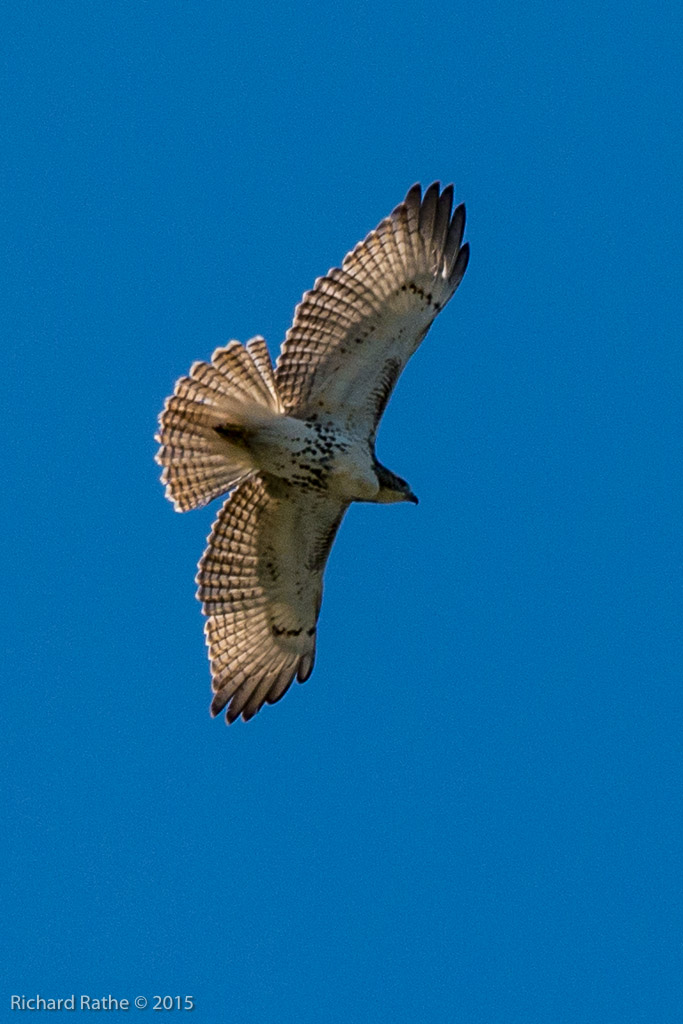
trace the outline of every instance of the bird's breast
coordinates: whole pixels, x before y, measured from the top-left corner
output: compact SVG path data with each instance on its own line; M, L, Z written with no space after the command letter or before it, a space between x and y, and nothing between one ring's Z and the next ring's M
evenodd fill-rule
M250 447L260 468L266 473L309 489L329 494L344 500L370 500L377 494L378 484L368 443L356 438L328 423L309 421L283 416L260 431L251 441Z

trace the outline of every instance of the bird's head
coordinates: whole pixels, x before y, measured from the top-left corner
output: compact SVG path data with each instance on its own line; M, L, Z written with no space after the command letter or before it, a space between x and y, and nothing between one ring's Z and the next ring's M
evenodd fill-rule
M379 491L373 501L380 503L395 503L405 501L409 501L417 505L418 499L407 482L383 466L379 462L375 462L375 470L379 485Z

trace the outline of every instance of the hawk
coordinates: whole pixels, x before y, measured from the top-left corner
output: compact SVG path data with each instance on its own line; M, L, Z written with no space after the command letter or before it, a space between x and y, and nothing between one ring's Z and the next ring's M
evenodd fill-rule
M416 184L388 217L302 297L274 368L264 339L258 335L244 345L236 341L214 351L210 362L194 362L188 376L179 379L159 418L157 458L168 497L179 512L197 508L228 492L198 566L198 599L202 602L212 675L212 716L226 709L226 721L249 720L264 704L279 701L295 679L304 683L313 670L324 570L335 535L351 502L418 502L407 482L379 463L374 453L378 423L401 372L460 283L468 264L469 244L462 244L465 217L463 204L452 210L453 187L435 183L424 191Z

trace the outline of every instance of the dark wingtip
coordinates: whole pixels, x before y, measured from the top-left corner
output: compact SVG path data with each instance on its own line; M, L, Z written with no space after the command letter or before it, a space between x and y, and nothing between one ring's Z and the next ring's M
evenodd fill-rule
M250 720L261 710L262 704L253 710L244 710L242 714L242 719L246 722Z
M415 182L408 191L403 202L406 205L411 205L415 202L418 207L420 205L422 198L422 188L420 182Z
M469 262L470 252L470 246L469 242L465 242L461 248L454 269L459 269L461 277L464 274Z
M462 245L459 251L449 279L453 288L457 288L464 275L468 265L470 253L470 247L468 241Z
M219 691L213 697L210 707L210 714L212 718L217 717L221 712L225 706L226 700L221 696L221 692Z
M279 694L275 697L271 697L270 695L266 696L265 701L271 706L280 701L285 695L289 688L288 686L283 692Z
M297 672L296 678L299 683L303 683L307 681L310 677L313 671L314 665L315 664L311 664L307 671L302 671L300 668Z

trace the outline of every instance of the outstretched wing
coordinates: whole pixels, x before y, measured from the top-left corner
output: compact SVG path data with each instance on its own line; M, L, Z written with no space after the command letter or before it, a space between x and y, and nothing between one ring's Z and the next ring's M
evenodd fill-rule
M457 206L451 217L453 187L449 185L441 193L439 183L433 183L422 196L419 184L409 190L404 201L344 258L343 264L315 282L295 311L294 321L286 336L276 367L277 386L287 411L301 417L326 415L373 438L390 394L407 361L419 345L437 314L453 295L465 272L469 254L468 244L461 245L465 220L464 205Z
M199 564L197 595L208 618L205 629L211 664L213 691L212 714L216 715L227 705L227 721L251 718L264 704L280 700L295 678L303 682L311 675L315 654L316 626L322 598L322 576L330 549L348 504L273 478L254 475L240 485L225 502L212 529L207 548Z

